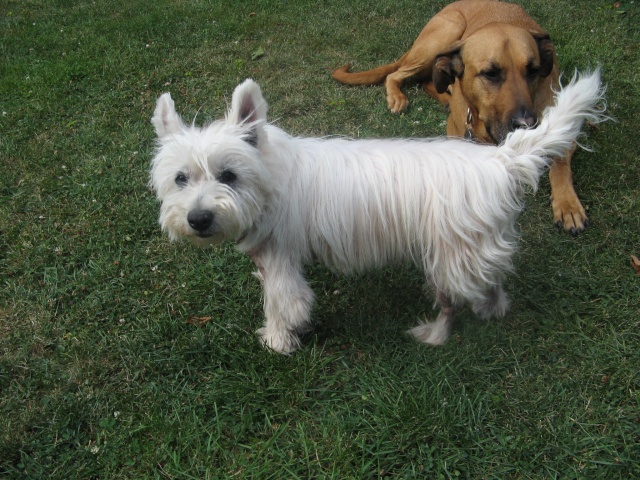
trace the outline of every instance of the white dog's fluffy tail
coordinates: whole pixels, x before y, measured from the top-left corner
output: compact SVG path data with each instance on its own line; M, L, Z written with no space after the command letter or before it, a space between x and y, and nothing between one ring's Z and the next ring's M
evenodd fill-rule
M575 146L584 121L588 121L594 124L606 120L604 98L605 89L601 87L600 72L597 68L594 72L580 75L576 73L568 85L557 92L554 104L545 110L539 125L533 129L519 129L509 134L499 149L506 157L507 168L521 184L527 185L536 190L541 172L556 158L565 157Z

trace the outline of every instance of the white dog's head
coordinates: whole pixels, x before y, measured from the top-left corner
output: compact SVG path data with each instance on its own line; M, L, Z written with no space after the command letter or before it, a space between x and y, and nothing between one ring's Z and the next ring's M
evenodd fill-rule
M194 125L186 126L176 111L173 100L167 92L158 99L152 121L158 137L156 154L152 162L151 173L151 184L161 202L160 224L172 240L187 238L199 245L217 244L225 240L238 240L247 233L257 220L272 189L271 173L262 160L260 150L266 141L264 130L267 108L258 85L251 80L247 80L234 90L231 107L225 119L201 128Z

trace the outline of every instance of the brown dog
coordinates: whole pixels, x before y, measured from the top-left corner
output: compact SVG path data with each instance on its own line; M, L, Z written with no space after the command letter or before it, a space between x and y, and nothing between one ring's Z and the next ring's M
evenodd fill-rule
M408 100L400 89L404 80L412 77L422 81L426 92L450 108L447 129L447 135L472 138L485 143L500 143L509 132L517 128L529 128L534 126L545 107L553 102L553 88L558 85L559 72L554 46L546 32L519 6L494 0L462 0L446 6L427 23L409 51L394 63L359 73L350 73L348 64L334 71L332 77L343 83L355 85L370 85L385 82L388 106L396 114L408 107ZM563 158L557 159L550 171L551 194L554 222L575 236L587 226L587 216L574 190L570 164L573 152Z

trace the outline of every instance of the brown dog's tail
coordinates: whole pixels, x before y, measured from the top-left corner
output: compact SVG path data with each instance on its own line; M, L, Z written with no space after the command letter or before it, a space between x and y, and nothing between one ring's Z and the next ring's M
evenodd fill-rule
M332 74L333 78L342 83L352 85L373 85L382 83L388 75L398 70L401 64L402 58L401 59L393 63L385 65L363 72L350 73L349 71L350 65L345 65L335 70Z

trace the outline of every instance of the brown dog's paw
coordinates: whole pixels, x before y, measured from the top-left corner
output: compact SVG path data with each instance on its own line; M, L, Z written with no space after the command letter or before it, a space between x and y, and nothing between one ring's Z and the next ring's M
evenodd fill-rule
M387 99L388 107L392 113L400 113L408 107L409 102L404 94L400 93L401 94L391 94L387 95Z
M576 236L583 231L588 225L588 219L585 210L577 197L560 200L552 197L551 201L553 212L554 223L559 228L563 228L565 231L573 236Z

